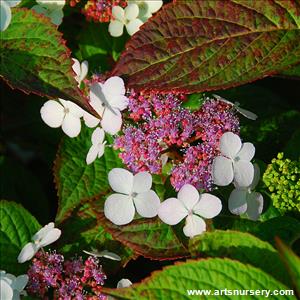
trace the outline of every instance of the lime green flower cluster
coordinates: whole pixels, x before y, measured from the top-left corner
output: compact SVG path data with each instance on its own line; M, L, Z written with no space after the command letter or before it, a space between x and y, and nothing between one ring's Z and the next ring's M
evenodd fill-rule
M266 185L271 193L271 197L273 202L273 205L277 208L282 212L289 211L300 211L300 159L297 161L292 161L289 159L283 159L283 153L279 153L276 158L272 159L271 164L269 164L263 176L263 180Z

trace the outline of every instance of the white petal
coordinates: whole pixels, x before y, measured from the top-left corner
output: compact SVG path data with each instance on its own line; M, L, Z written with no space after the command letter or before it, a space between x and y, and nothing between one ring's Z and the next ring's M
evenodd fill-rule
M138 193L146 192L150 190L152 185L152 177L150 173L148 172L141 172L135 175L134 174L133 183L133 192Z
M185 226L183 227L183 231L186 236L191 238L197 235L202 234L205 230L206 232L206 224L204 220L198 216L194 215L189 215L188 217L187 215Z
M13 290L7 282L2 278L0 280L0 299L7 300L11 300L13 297ZM0 5L2 5L1 3Z
M104 144L98 144L98 156L96 157L100 158L104 155L105 147L105 143L107 142L102 143Z
M54 10L48 10L48 15L50 18L52 23L58 26L61 24L64 16L64 14L62 9L58 9Z
M4 0L4 2L6 2L10 7L14 7L18 5L22 0L5 0L7 1Z
M108 102L110 102L110 98L112 98L116 96L124 95L125 93L125 87L123 79L117 76L113 76L106 80L104 84L103 83L103 88L102 90Z
M221 212L222 208L222 204L221 200L217 197L213 195L206 193L204 193L200 195L199 202L195 205L193 209L194 213L195 213L205 218L210 219L216 216Z
M48 10L40 5L34 5L31 9L40 14L42 14L49 17L48 14Z
M9 25L11 21L11 10L9 6L6 2L1 2L0 5L0 31L2 31L6 30Z
M240 215L246 212L247 208L247 190L235 189L231 192L231 193L229 197L228 204L229 211L233 214Z
M112 96L111 98L109 102L110 106L121 111L127 108L129 100L126 96L122 95Z
M237 105L235 105L236 110L240 113L247 118L253 120L255 120L259 117L254 113L252 112L242 108Z
M110 109L106 108L103 115L101 122L101 125L105 132L106 132L112 135L116 134L121 128L122 124L122 117L120 111L116 110L111 111Z
M234 177L235 183L237 187L246 187L250 186L253 180L254 176L254 168L252 163L251 162L243 161L237 161L239 162L234 162L233 166L234 172Z
M18 276L14 282L13 287L15 289L20 292L24 289L28 282L29 277L27 276L29 275L21 275L19 276Z
M161 0L151 0L153 1L149 0L151 1L148 0L147 3L148 7L150 12L153 13L157 12L162 6L163 5L163 1Z
M33 241L38 241L44 237L45 237L47 233L51 231L51 230L56 227L55 226L54 222L51 222L49 223L43 227L36 233L35 234L32 238Z
M238 158L241 160L251 161L254 156L255 152L255 148L253 144L251 143L245 142L247 143L243 143L241 150L238 152L237 157Z
M131 36L135 34L140 28L143 23L140 19L135 19L131 21L127 24L126 25L126 29L129 35Z
M138 17L139 13L139 8L137 4L130 4L128 5L127 5L124 11L125 13L125 18L130 21L136 19Z
M81 130L81 123L80 118L77 117L72 115L71 113L67 113L65 116L65 117L62 124L62 129L66 135L67 133L67 135L72 138L78 136Z
M41 247L44 247L53 243L57 240L58 240L61 235L61 230L55 228L50 231L41 239L40 244Z
M83 118L86 126L90 128L94 128L95 127L99 124L100 120L100 119L97 118L87 112L84 112Z
M62 9L65 4L65 0L36 0L37 3L50 10Z
M104 207L104 213L107 219L108 219L113 223L117 225L124 225L130 223L133 219L135 214L135 210L133 202L131 198L127 195L116 194L112 194L106 199Z
M113 6L112 11L112 16L117 19L121 21L124 21L125 19L125 13L123 8L119 6Z
M98 146L96 145L92 145L90 148L86 157L86 162L88 165L94 162L98 155Z
M179 201L181 201L186 208L187 210L191 210L198 201L199 199L199 194L196 188L193 186L189 184L185 184L179 191L177 197Z
M88 61L84 60L81 64L81 70L80 77L80 81L83 81L87 75L88 73L88 65L89 67Z
M44 122L49 126L53 128L57 128L61 126L65 115L64 111L64 107L58 102L53 100L49 100L43 105L40 111L41 117Z
M175 198L170 198L168 199L167 199L161 203L158 211L158 215L161 220L165 223L169 225L176 225L188 215L188 210L184 207L182 202Z
M240 151L242 144L239 136L231 132L227 132L223 134L220 140L220 150L223 155L228 157L230 158L234 158L239 151Z
M132 282L128 279L121 279L117 284L117 288L124 288L128 287L132 285Z
M79 118L83 117L83 115L85 111L79 106L73 102L71 101L64 100L59 98L59 100L63 105L65 108L69 110L69 114L70 113L74 116L78 117Z
M107 250L104 250L100 252L97 255L97 257L103 257L108 259L117 261L121 261L121 257L118 255L114 253Z
M159 198L156 193L152 190L146 192L140 193L133 199L138 213L140 215L143 217L150 218L154 217L158 214L158 210L160 205L160 201Z
M74 72L75 72L78 77L79 77L81 72L80 63L76 58L72 58L73 62L72 68Z
M103 143L105 137L105 133L103 129L99 127L98 127L93 131L92 135L92 139L91 137L92 144L96 144Z
M255 221L258 219L262 212L263 208L263 197L260 193L256 192L251 192L253 193L248 194L247 201L247 210L246 212L248 216L250 219Z
M35 254L38 251L39 247L35 244L30 242L25 245L18 256L17 260L18 260L19 263L23 263L31 259Z
M115 37L119 37L122 36L123 32L124 24L117 20L113 20L115 21L111 21L109 24L108 30L111 36Z
M102 90L102 84L100 83L96 83L92 85L90 89L90 95L89 93L90 99L90 104L93 108L99 115L100 116L102 116L104 110L103 101L104 96Z
M133 187L133 174L127 170L120 168L114 168L109 172L108 177L109 183L112 189L116 192L129 195L132 191Z
M213 179L215 184L221 186L225 186L231 183L233 179L233 170L232 161L229 159L222 156L219 156L214 159L212 167L213 171Z
M260 179L260 169L258 165L259 164L256 164L252 165L254 166L254 173L253 180L249 188L252 190L254 190L258 183Z

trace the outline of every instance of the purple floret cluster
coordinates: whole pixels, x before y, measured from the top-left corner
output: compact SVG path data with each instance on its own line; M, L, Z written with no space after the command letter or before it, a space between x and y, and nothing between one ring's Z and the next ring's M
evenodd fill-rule
M106 278L106 277L97 258L90 256L85 261L80 257L65 261L63 256L54 252L47 252L39 251L34 258L31 266L28 271L29 281L27 287L27 292L31 295L42 299L73 300L104 300L108 298L100 292ZM52 293L52 297L48 295Z
M181 105L187 98L183 95L170 93L164 95L155 93L145 94L139 94L132 91L129 96L128 119L123 128L123 134L115 139L114 147L120 150L120 157L129 169L134 172L148 171L153 174L160 174L167 154L169 160L173 165L171 172L171 183L177 191L185 184L189 183L198 188L208 191L212 189L212 181L211 168L214 157L219 154L218 146L221 135L228 131L239 134L239 121L231 105L215 99L207 99L199 110L192 112Z

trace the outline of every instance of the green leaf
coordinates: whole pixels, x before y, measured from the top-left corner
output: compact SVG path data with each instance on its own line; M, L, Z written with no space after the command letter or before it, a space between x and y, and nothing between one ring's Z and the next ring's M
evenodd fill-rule
M225 257L237 260L243 263L248 263L268 273L278 280L289 286L289 282L285 274L285 270L284 266L280 261L279 253L268 243L261 240L250 234L236 231L225 231L217 230L213 232L207 232L190 240L189 249L193 258L206 256L207 257Z
M299 1L270 1L266 0L254 1L237 0L217 1L211 1L203 0L191 1L185 0L166 5L137 32L126 45L126 49L111 74L126 77L128 86L139 90L174 91L191 93L228 88L250 82L278 72L287 67L300 61L300 49L299 45L300 33L300 17L299 13L300 5Z
M108 24L103 24L87 22L80 32L78 36L79 42L78 44L82 60L88 60L89 64L89 68L92 72L101 73L108 70L112 68L112 64L117 60L121 52L124 48L126 40L126 36L124 35L119 38L114 38L109 34L108 29Z
M214 224L215 228L224 230L228 229L251 233L252 234L265 241L269 242L274 245L275 243L275 236L279 237L289 245L292 245L300 236L300 221L294 218L288 216L284 216L273 218L263 222L249 220L231 216L223 216L214 219Z
M277 240L276 238L276 244L282 259L285 264L291 278L299 296L300 296L300 258L288 247L278 238Z
M194 111L199 110L204 101L204 95L200 93L198 93L194 94L188 95L188 98L186 102L183 102L182 106L192 111Z
M188 299L193 298L188 293L189 290L206 290L211 291L211 299L233 299L233 298L232 294L221 295L220 290L238 290L242 292L246 290L252 290L252 294L248 294L249 299L258 299L261 300L263 296L253 294L254 290L288 290L285 286L266 273L252 266L243 264L239 262L227 259L213 258L203 260L191 260L185 263L178 263L173 266L169 266L160 271L155 272L141 283L135 284L128 288L118 289L110 289L104 288L102 292L120 299L144 300L165 299ZM293 296L285 296L283 295L277 296L272 295L272 299L297 299ZM248 299L243 295L235 295L234 299ZM206 296L198 294L197 299L210 299Z
M279 76L284 76L284 77L286 76L292 79L296 79L300 80L300 64L297 64L297 65L290 68L284 71L280 72Z
M74 78L75 73L72 70L72 61L70 57L70 52L66 46L61 34L57 29L50 21L50 19L38 14L32 10L24 8L14 8L12 11L12 20L8 29L1 33L0 53L1 59L1 75L11 87L19 89L26 93L32 93L53 98L61 98L71 100L82 106L89 108L81 92L77 87L77 83Z
M183 244L182 239L176 230L176 227L167 225L163 223L157 218L145 219L146 218L136 219L129 224L124 226L119 226L115 225L108 220L101 211L103 209L99 208L97 210L99 214L98 219L105 229L108 232L112 235L114 239L119 241L123 244L133 249L135 253L154 260L164 260L175 259L189 255L188 251L185 245Z
M20 264L17 262L17 258L24 245L31 241L32 236L38 231L41 227L35 218L26 210L20 205L10 201L2 200L0 202L0 254L0 269L4 270L7 272L12 273L16 275L26 273L27 268L27 264Z
M121 160L118 157L118 152L109 147L105 146L105 153L100 159L96 159L95 162L89 165L86 164L86 156L91 146L91 137L93 130L84 126L81 131L80 135L76 138L64 137L58 151L56 160L55 161L54 173L59 199L59 205L56 220L60 222L66 218L76 206L97 196L105 195L110 189L107 177L108 172L113 168L122 166Z

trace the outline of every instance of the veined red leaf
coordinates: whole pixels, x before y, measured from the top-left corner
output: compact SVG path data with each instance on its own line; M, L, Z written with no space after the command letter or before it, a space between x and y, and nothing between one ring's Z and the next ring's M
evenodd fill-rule
M185 0L167 5L155 16L142 26L126 45L126 49L111 74L121 76L127 79L128 86L139 90L174 91L190 93L229 88L276 73L300 61L300 0L262 0L258 1L248 0L197 0L189 1Z
M1 59L1 69L0 76L13 88L17 88L26 93L33 93L51 98L61 98L73 101L84 107L89 108L89 107L74 78L75 74L72 69L73 62L70 57L70 51L66 46L61 34L49 19L31 10L23 8L14 8L12 11L13 14L11 23L7 29L1 33L0 53Z

